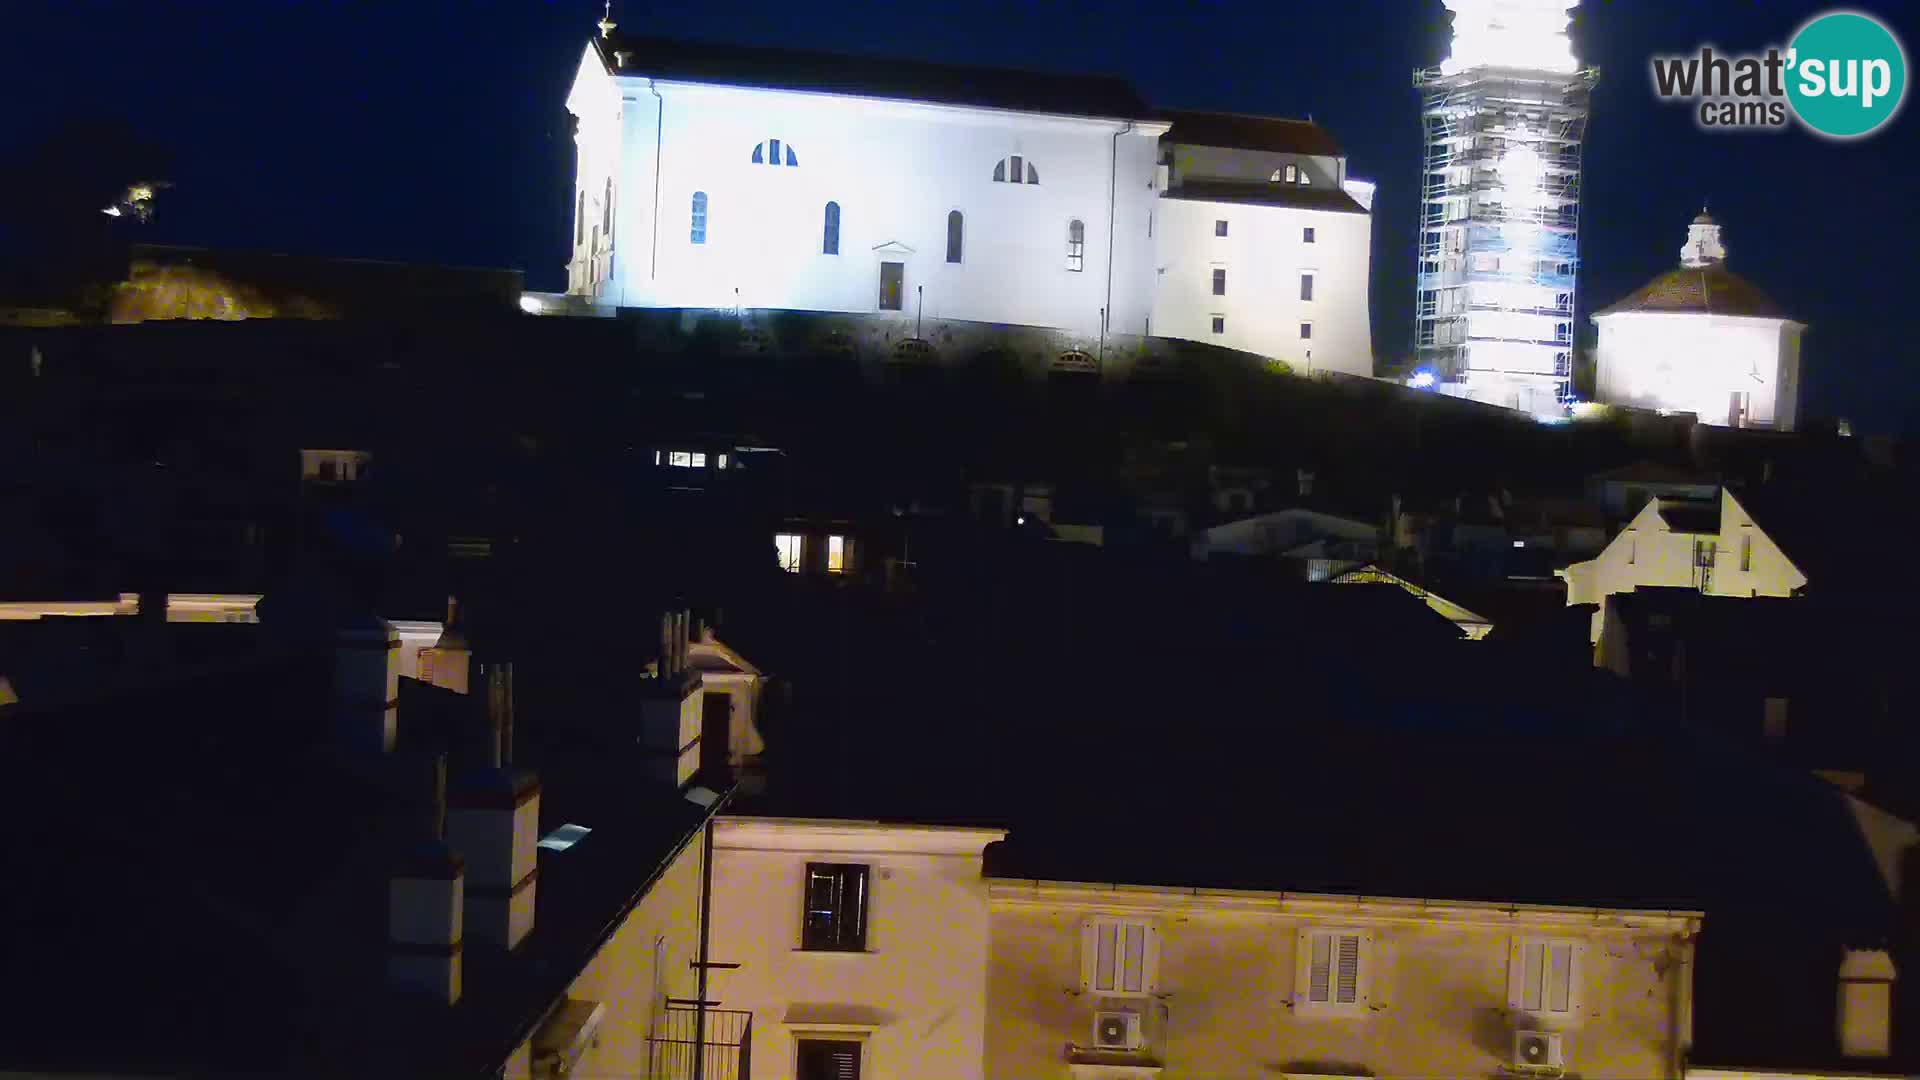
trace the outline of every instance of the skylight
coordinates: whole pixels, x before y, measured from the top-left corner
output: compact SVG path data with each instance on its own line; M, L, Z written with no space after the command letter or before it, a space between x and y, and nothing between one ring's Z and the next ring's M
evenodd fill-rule
M537 847L558 852L567 850L585 838L593 830L584 826L568 823L559 827L538 841Z

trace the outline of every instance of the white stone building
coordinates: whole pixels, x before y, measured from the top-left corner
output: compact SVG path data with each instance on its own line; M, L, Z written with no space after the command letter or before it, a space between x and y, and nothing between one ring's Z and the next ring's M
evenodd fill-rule
M1801 337L1807 326L1790 318L1756 286L1728 270L1721 228L1704 210L1692 221L1679 268L1666 272L1626 298L1592 317L1598 328L1597 392L1605 403L1696 414L1702 424L1792 430L1798 421Z
M1280 358L1299 368L1372 374L1368 300L1372 184L1347 177L1345 156L1324 129L1299 121L1152 110L1119 79L955 68L923 63L645 39L606 31L589 45L566 103L577 120L577 174L568 292L618 307L789 309L1031 325L1068 331L1191 338Z

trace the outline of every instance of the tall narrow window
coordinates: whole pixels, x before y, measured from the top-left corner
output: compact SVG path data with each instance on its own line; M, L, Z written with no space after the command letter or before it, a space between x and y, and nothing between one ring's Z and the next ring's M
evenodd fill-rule
M845 537L840 535L829 535L827 545L827 569L829 573L844 573L848 569L847 550L847 542Z
M1289 164L1284 167L1284 180L1288 183L1297 183L1299 176L1299 168L1295 165Z
M785 162L788 167L797 167L797 158L790 144L785 148Z
M586 220L585 215L585 193L583 188L577 195L576 222L576 246L582 245L585 241Z
M1006 182L1006 160L1002 158L995 166L992 179L996 182Z
M1079 273L1084 270L1085 225L1081 220L1075 219L1070 221L1068 228L1067 249L1067 270Z
M1029 160L1026 165L1026 182L1030 185L1037 185L1039 182L1037 170Z
M1009 159L1010 165L1008 176L1010 182L1020 183L1023 175L1023 158L1019 155L1014 155Z
M609 177L605 182L603 205L603 214L602 233L607 239L610 245L613 234L612 201L612 191L611 180Z
M770 139L768 143L768 163L774 165L779 165L781 162L781 142L777 139Z
M1339 1013L1364 1011L1368 941L1359 931L1338 931L1303 931L1300 939L1295 992L1296 1008L1306 1012Z
M1300 300L1305 301L1312 301L1314 297L1314 273L1302 273L1300 280Z
M1212 295L1222 296L1226 294L1227 272L1225 268L1215 267L1212 271Z
M829 201L825 206L823 232L823 254L834 255L839 254L841 212L838 202Z
M957 210L952 210L947 217L946 259L948 263L962 263L964 221L962 213Z
M695 191L691 200L690 242L694 244L705 244L707 237L708 211L708 195L703 191Z
M754 146L751 156L752 163L757 164L764 164L766 160L765 153L766 148L764 143L759 143Z

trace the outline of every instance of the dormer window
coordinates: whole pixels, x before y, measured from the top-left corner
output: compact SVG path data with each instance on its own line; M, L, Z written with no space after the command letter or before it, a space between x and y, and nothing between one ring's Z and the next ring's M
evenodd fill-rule
M1280 169L1276 169L1270 176L1270 182L1293 184L1304 186L1309 186L1312 182L1310 176L1306 170L1294 164L1289 164Z
M1019 155L1013 155L996 163L993 173L994 182L1039 184L1037 170L1033 164Z
M756 145L753 149L751 156L752 163L778 166L783 164L788 167L797 167L797 158L791 144L784 144L780 139L774 138Z

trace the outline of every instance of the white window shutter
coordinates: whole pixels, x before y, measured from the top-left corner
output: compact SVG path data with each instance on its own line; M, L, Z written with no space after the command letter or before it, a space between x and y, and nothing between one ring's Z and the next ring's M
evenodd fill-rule
M1555 943L1545 946L1546 962L1545 984L1542 1003L1544 1011L1551 1013L1565 1013L1569 1011L1573 969L1573 945L1569 943Z
M1324 1003L1331 1000L1332 965L1332 950L1333 940L1331 934L1315 933L1308 936L1308 954L1307 1001L1314 1003Z
M1359 934L1334 934L1334 980L1332 1000L1338 1004L1357 1004L1360 999L1360 988L1362 940Z
M1508 1008L1520 1012L1523 1008L1526 969L1525 958L1527 941L1517 936L1510 943Z
M1099 928L1097 922L1088 921L1082 924L1081 943L1081 988L1083 992L1091 992L1093 988L1097 942Z
M1146 940L1144 984L1144 993L1155 994L1159 992L1160 980L1159 975L1161 934L1157 926L1149 924L1146 928Z

